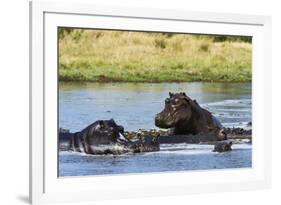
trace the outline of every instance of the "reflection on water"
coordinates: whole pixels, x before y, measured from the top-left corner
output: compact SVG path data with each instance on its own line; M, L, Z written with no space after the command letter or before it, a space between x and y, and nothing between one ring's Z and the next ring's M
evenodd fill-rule
M70 129L72 131L79 131L89 124L97 120L114 118L118 123L124 126L126 130L136 130L141 128L148 129L155 128L154 123L154 116L164 108L164 101L167 96L169 91L174 92L179 92L184 91L191 97L197 100L201 106L206 108L219 118L225 126L241 126L250 121L251 121L251 83L208 83L194 82L192 83L98 83L60 83L59 90L59 126Z

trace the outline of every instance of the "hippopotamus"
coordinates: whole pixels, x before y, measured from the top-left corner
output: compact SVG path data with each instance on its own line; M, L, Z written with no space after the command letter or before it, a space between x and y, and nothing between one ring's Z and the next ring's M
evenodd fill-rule
M218 119L214 116L207 110L201 107L197 101L192 99L187 96L185 92L173 93L169 92L169 97L165 99L165 106L163 110L155 116L155 125L160 128L170 129L170 135L178 135L191 134L195 135L200 133L204 133L208 134L213 133L216 137L217 140L226 140L227 137L221 124Z
M223 152L230 151L232 150L231 145L232 147L232 143L231 141L229 142L225 141L223 142L219 142L215 144L213 152Z
M68 150L90 154L121 154L129 152L135 153L140 152L157 151L160 149L158 140L151 141L147 140L141 141L137 141L133 142L124 136L124 127L116 124L114 120L110 119L111 120L99 120L91 124L79 132L71 133L64 132L60 132L60 136L59 141L61 150Z
M148 152L159 151L160 149L159 143L160 144L159 140L159 136L154 137L150 136L142 137L144 136L137 136L138 138L138 140L134 142L131 146L133 148L133 152L135 153Z

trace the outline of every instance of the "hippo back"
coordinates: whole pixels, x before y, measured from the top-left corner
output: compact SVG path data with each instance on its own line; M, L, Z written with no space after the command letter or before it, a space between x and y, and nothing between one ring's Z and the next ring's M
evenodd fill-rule
M211 115L212 117L213 122L215 126L219 128L223 128L222 124L220 122L215 116Z

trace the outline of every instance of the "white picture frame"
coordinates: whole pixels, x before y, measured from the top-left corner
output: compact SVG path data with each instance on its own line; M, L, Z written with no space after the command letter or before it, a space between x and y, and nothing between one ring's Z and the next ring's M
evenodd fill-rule
M228 14L201 12L193 12L181 10L171 10L112 7L78 3L74 3L39 1L32 1L30 5L30 128L30 203L37 204L56 202L67 202L138 197L175 195L182 194L245 190L263 188L269 188L271 184L271 84L270 78L271 74L271 18L266 16ZM111 176L57 178L57 171L57 60L57 26L88 28L98 28L149 31L164 31L190 33L236 35L247 35L253 36L253 86L252 90L253 106L253 167L248 169L236 169L145 174L135 174Z

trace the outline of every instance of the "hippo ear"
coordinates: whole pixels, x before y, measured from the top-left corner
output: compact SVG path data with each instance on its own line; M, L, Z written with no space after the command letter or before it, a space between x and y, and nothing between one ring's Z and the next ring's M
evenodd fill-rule
M169 92L169 96L172 97L173 97L173 93Z
M186 96L186 93L184 92L180 92L181 95Z
M197 101L194 99L193 102L197 105L199 105Z
M101 120L99 121L99 125L102 129L105 125L105 124L103 120Z

